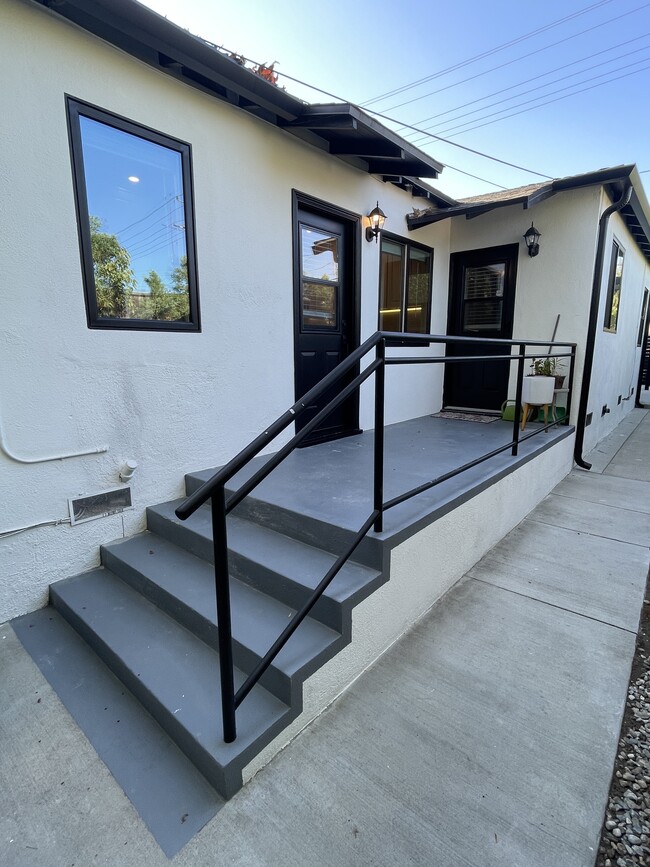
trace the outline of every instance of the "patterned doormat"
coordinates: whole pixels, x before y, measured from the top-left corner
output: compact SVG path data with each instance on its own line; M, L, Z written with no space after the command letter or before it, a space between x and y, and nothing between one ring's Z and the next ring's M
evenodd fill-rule
M473 413L469 413L449 411L442 411L430 416L433 418L440 418L460 420L482 423L490 423L499 419L499 416L484 415Z

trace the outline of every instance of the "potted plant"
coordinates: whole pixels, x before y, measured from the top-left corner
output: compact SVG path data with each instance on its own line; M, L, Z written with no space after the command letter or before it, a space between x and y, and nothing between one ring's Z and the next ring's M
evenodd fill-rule
M541 359L533 359L531 366L533 369L531 376L553 376L555 380L555 388L562 388L566 377L561 371L563 366L560 359L553 357L548 357Z
M533 359L531 364L532 372L523 378L522 403L532 405L542 405L551 404L553 400L553 393L556 386L556 371L558 363L556 358L545 358L541 359Z

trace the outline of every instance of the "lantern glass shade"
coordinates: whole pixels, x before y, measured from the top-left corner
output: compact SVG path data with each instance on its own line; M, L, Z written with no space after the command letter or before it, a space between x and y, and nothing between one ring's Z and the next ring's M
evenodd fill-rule
M377 206L367 215L368 222L368 226L366 230L366 236L369 241L373 239L377 240L379 233L382 229L386 220L386 216L380 208L377 201Z
M370 225L374 232L380 231L384 225L386 217L382 210L379 207L377 201L377 206L372 210L368 216L369 217Z
M537 255L539 252L539 239L542 235L534 226L532 222L530 227L523 236L527 245L530 257Z

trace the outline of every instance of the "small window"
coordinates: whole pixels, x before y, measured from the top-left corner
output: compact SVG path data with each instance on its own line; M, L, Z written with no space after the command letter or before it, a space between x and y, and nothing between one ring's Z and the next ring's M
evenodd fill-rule
M624 256L624 251L615 239L612 244L612 250L605 308L604 330L613 333L617 332L617 324L619 309L622 276Z
M381 243L379 316L379 330L386 331L416 333L429 333L431 306L432 267L433 251L429 248L382 234Z
M88 322L90 328L148 329L176 331L200 331L191 180L190 146L84 103L68 98L68 112Z
M643 345L644 331L646 327L646 323L648 310L649 294L649 290L645 287L644 292L637 341L637 347L641 347Z

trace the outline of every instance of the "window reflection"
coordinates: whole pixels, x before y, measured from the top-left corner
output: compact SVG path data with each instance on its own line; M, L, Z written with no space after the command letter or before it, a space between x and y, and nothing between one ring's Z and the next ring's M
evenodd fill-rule
M339 265L340 238L304 224L300 224L301 240L301 292L302 330L308 331L319 330L337 330L338 322Z
M478 331L500 331L502 322L504 285L505 285L505 263L497 263L489 265L470 267L465 268L464 278L463 330Z
M96 298L97 316L104 319L131 319L189 322L190 312L182 157L178 151L80 114L79 118Z
M385 236L381 240L381 262L380 273L379 330L398 332L427 333L429 329L431 292L431 251L405 243L401 243Z

